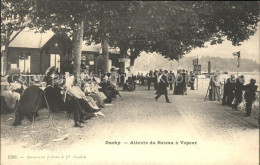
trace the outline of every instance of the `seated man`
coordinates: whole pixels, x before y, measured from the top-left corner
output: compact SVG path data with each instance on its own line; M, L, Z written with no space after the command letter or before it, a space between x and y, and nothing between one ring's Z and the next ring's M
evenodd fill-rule
M23 92L25 93L21 96L18 107L15 113L15 121L13 124L14 126L21 125L21 122L24 118L25 116L28 120L32 121L33 120L33 116L38 116L38 112L39 110L47 107L43 94L43 90L41 89L37 86L34 85L29 87Z

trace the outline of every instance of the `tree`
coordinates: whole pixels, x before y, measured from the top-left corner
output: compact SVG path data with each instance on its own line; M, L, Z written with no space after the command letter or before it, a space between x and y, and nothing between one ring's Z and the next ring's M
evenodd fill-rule
M259 19L259 2L192 2L172 2L169 1L165 2L160 2L160 7L156 8L150 3L147 4L152 9L150 13L150 20L158 24L150 24L155 31L149 40L151 43L150 51L155 51L170 59L178 59L178 56L182 56L189 52L196 47L204 47L204 43L210 41L212 45L221 43L225 37L232 42L233 45L239 45L242 41L246 40L255 33ZM159 7L159 4L155 5Z
M221 43L225 37L235 45L239 45L239 43L249 38L256 30L257 24L259 21L259 2L196 2L192 1L188 2L176 1L112 1L108 2L102 1L89 1L79 0L75 1L67 0L60 1L46 0L25 0L31 5L24 7L25 13L29 13L29 17L32 22L34 27L41 31L52 29L54 32L61 31L72 37L73 46L72 50L74 65L74 72L79 73L80 69L82 39L91 41L89 42L101 43L104 60L103 66L105 66L103 72L106 72L108 68L109 46L115 47L119 47L122 54L129 57L131 61L131 65L134 65L134 61L142 51L151 52L156 52L162 54L165 58L177 60L196 47L203 47L205 42L209 41L213 44ZM18 0L4 0L8 2L18 2ZM14 9L19 11L21 9Z
M27 27L31 27L32 25L30 21L28 18L32 11L32 1L28 0L21 1L17 0L1 0L1 58L3 61L3 73L5 74L8 68L8 65L7 60L9 44L18 36L21 31Z

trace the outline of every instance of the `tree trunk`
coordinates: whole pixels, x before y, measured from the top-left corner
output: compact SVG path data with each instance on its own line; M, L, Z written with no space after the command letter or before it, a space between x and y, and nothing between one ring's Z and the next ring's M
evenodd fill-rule
M74 69L73 70L74 74L80 74L81 57L82 49L83 36L84 28L84 24L83 20L79 20L73 33L72 42L72 50L73 66Z
M1 61L1 63L3 59L3 64L0 65L3 65L1 69L1 74L4 75L7 73L8 69L8 54L10 39L11 34L10 29L9 31L7 28L5 41L4 48L3 52L1 52L2 57L0 58L2 58Z
M101 40L101 45L103 57L103 66L102 68L103 72L102 70L103 73L108 72L109 72L108 68L110 67L108 67L109 63L109 48L108 44L109 38L105 35L104 34Z
M140 51L135 49L130 48L131 55L130 56L130 66L134 66L135 59L140 55Z
M136 58L130 58L130 66L134 66L134 63Z

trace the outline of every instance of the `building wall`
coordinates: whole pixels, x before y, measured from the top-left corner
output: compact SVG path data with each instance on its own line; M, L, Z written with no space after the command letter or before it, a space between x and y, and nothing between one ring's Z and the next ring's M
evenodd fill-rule
M9 48L8 55L8 62L9 68L11 68L11 64L16 64L18 68L19 66L19 57L21 54L22 53L29 53L31 54L30 69L30 74L39 74L40 72L40 50L38 49L19 48Z

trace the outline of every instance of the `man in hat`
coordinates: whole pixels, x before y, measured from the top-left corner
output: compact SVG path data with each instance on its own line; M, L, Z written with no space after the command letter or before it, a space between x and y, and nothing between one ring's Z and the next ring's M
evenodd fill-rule
M195 80L196 78L195 74L191 71L190 72L190 80L191 90L195 90L194 87Z
M129 89L127 90L132 90L130 91L134 90L134 82L133 78L132 67L127 67L126 70L127 68L126 79L129 85L127 88Z
M146 76L147 78L148 86L148 90L150 90L151 82L152 82L154 77L153 78L153 73L151 69L149 73L148 72Z
M173 72L171 70L168 76L168 78L170 89L171 90L173 90L173 86L172 86L174 82L175 78L175 76Z
M233 107L234 110L237 110L238 105L242 102L242 92L244 89L244 85L243 85L245 81L244 76L243 75L239 76L236 80L235 85L235 91L234 93L235 97L235 101Z
M182 73L183 74L181 74L183 79L182 79L181 83L182 93L183 95L187 95L187 90L188 76L185 70L183 68Z
M258 87L259 86L255 85L256 81L255 79L251 79L249 84L245 86L245 92L246 108L246 113L245 117L249 117L251 113L252 107L252 105L256 98L255 95L255 93Z
M158 81L159 73L156 69L154 72L154 90L157 90L158 86Z
M226 82L225 81L223 96L222 105L227 105L231 107L232 105L232 104L234 97L234 93L233 93L235 89L235 76L233 75L231 75L230 78L228 78Z
M168 86L167 73L169 72L166 70L160 75L159 79L159 83L157 91L157 96L155 98L156 102L158 100L161 95L165 95L166 104L167 103L171 103L168 98L167 88Z

